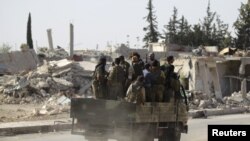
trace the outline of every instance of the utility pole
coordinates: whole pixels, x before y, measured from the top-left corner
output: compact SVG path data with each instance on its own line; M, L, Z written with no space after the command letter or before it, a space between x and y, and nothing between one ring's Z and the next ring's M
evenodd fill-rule
M70 58L74 57L73 56L74 48L74 28L73 24L70 23Z
M47 33L49 45L49 49L52 50L54 50L53 45L52 32L52 30L51 29L47 29Z

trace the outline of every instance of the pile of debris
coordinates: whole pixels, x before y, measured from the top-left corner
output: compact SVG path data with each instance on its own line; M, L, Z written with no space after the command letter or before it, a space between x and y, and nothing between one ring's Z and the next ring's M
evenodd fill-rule
M58 95L54 95L48 99L45 103L41 108L37 108L33 110L33 116L44 115L52 115L59 114L65 112L69 112L70 110L70 99L67 97L63 95L57 94Z
M45 47L41 48L38 48L37 54L38 56L41 60L45 59L49 61L54 60L60 60L66 58L70 57L69 56L68 52L66 50L59 46L56 46L58 47L52 50L49 49Z
M221 100L214 97L209 97L208 95L198 91L197 91L189 94L190 103L189 104L190 109L197 110L205 109L220 108L226 108L243 107L250 107L250 92L247 93L246 99L244 99L242 98L242 94L239 92L234 92L231 96L225 97Z
M235 92L229 97L225 97L223 98L223 102L227 105L229 105L231 107L241 107L250 106L250 93L249 91L246 95L246 99L243 99L242 97L242 93L240 92Z
M91 88L91 71L85 70L78 63L64 59L63 60L46 62L35 70L28 72L21 73L17 75L12 75L10 76L6 75L1 77L0 82L0 103L13 104L36 103L42 102L47 100L52 96L59 93L68 97L71 97L77 95L84 96L88 95L92 95Z

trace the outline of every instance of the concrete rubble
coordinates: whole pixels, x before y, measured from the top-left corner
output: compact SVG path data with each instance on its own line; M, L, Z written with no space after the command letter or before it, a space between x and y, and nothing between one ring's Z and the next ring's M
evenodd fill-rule
M55 96L50 97L41 108L37 108L33 110L33 116L44 115L52 115L59 114L63 112L69 112L70 110L70 98L67 97L63 95L62 96L58 95L53 95Z
M87 96L92 95L90 86L91 82L91 75L92 71L84 70L78 63L65 59L61 59L63 60L44 62L43 65L34 70L27 72L20 73L16 75L5 75L0 78L0 103L5 104L17 104L34 103L38 103L47 102L51 100L51 98L59 94L65 96L69 98L76 96Z
M45 59L46 58L48 60L58 60L66 58L70 57L69 56L69 55L62 47L58 46L56 46L58 47L52 50L45 47L43 48L39 48L37 52L37 55L41 58Z
M209 97L208 95L201 92L191 92L188 94L189 100L189 106L191 110L191 115L193 118L206 117L210 115L217 115L230 114L239 113L250 112L250 92L247 93L246 99L244 99L242 98L242 94L239 92L234 92L231 96L227 96L222 99L217 99L213 97Z

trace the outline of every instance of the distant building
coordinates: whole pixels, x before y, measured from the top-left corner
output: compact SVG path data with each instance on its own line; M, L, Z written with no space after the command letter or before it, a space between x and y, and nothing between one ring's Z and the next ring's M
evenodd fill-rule
M167 47L164 42L160 42L158 43L149 43L148 50L150 52L167 52Z
M145 59L148 53L148 49L136 49L127 47L125 44L120 44L122 45L114 50L114 54L113 57L118 57L122 55L126 57L124 58L129 58L130 54L133 52L138 52L143 60L144 59Z

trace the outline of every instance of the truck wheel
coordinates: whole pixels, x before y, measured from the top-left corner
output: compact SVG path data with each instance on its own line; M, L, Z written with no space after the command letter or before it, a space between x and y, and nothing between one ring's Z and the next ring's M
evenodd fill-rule
M169 130L165 130L163 135L159 137L159 141L180 141L181 135L182 134L178 131L174 132L176 131L173 129L167 129Z
M154 133L155 129L154 131L155 127L152 125L148 124L145 124L141 125L136 127L138 128L133 129L132 141L153 141L155 136L155 131Z

